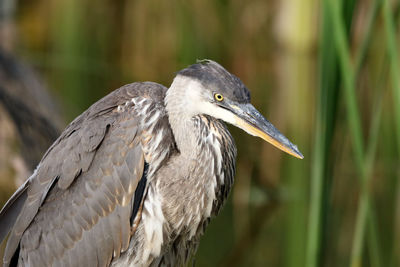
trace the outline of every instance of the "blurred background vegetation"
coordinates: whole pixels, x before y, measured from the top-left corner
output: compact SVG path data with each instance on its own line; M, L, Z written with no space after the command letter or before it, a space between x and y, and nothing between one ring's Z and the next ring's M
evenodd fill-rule
M292 141L297 144L305 156L304 160L294 159L269 145L234 128L230 128L238 147L237 175L234 188L227 204L217 219L213 220L202 241L195 260L196 266L377 266L400 266L400 194L399 171L400 131L399 0L217 0L137 0L97 0L0 0L0 204L4 203L19 184L28 176L43 153L66 124L101 97L126 83L149 80L169 86L176 72L202 58L214 59L241 78L251 91L253 104Z

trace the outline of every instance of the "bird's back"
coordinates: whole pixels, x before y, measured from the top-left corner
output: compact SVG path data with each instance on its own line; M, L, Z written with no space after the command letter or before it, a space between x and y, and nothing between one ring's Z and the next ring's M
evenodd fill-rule
M0 214L0 223L6 225L0 231L3 237L12 226L4 258L4 265L38 266L59 265L76 266L93 265L106 266L114 259L127 250L131 238L133 205L142 200L133 198L138 183L142 178L145 161L150 165L149 171L153 173L159 164L174 152L174 144L166 116L163 102L166 88L154 83L146 82L127 85L113 92L96 103L71 123L46 153L37 169L30 179L5 207ZM161 155L149 155L146 150L151 146L151 141L145 136L160 130L164 132L162 143L158 144L165 153Z

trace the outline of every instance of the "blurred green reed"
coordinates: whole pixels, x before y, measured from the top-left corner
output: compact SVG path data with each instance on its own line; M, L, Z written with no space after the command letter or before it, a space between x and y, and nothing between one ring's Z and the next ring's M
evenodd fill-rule
M361 189L354 232L352 251L350 262L350 266L364 266L362 259L366 228L368 226L368 243L371 266L382 266L381 249L373 202L371 203L371 192L370 185L379 131L382 105L382 82L378 86L380 92L374 104L367 145L364 149L361 121L356 95L356 81L370 41L373 27L377 17L377 13L381 5L381 1L375 1L371 9L364 39L356 55L355 68L353 66L349 48L348 33L350 32L345 25L345 17L346 11L343 7L343 1L328 0L323 2L323 22L321 38L321 55L320 59L323 63L320 74L322 83L328 82L337 75L334 71L324 72L324 69L335 68L336 59L339 63L340 75L344 92L343 98L347 109L347 122L351 137L354 156L358 171ZM327 148L322 142L327 139L326 132L321 125L325 122L329 124L325 114L328 107L324 99L329 89L321 86L320 102L317 119L317 132L314 159L313 180L311 194L311 203L309 227L309 235L307 251L307 266L319 266L322 240L320 238L321 213L324 172L324 152ZM388 34L388 39L392 38L392 48L396 48L393 22L392 27ZM333 31L334 47L330 45L330 31ZM391 53L392 62L397 62L397 55ZM344 3L352 5L351 0ZM395 84L400 81L393 78ZM386 25L391 21L386 19ZM397 63L392 63L394 69ZM392 74L398 74L394 70Z
M383 0L383 9L384 25L386 36L387 53L388 53L390 64L390 73L392 84L393 89L394 115L396 131L397 149L400 153L400 69L399 56L398 52L399 46L397 40L397 35L398 29L395 27L399 25L398 21L399 5L397 8L397 18L395 18L394 13L388 0ZM400 241L398 240L399 234L399 229L396 227L395 229L392 247L391 254L389 261L390 266L395 266L400 264L399 254L400 248ZM396 191L397 197L400 193L400 191L398 179L397 178L396 185ZM395 211L398 212L400 203L399 205L398 201L395 205ZM398 224L400 222L397 217L396 223Z
M338 95L338 89L337 54L330 38L332 30L332 20L329 12L327 2L323 0L321 10L323 15L321 21L319 41L320 45L319 52L318 72L319 78L319 89L316 103L315 134L315 142L313 148L310 197L310 206L308 226L306 265L310 267L320 266L322 261L321 256L324 244L322 234L322 230L325 226L323 208L327 208L328 199L327 194L331 185L332 173L328 173L328 158L332 159L329 153L332 142L335 125L335 116L337 107Z
M351 137L354 156L360 177L361 191L357 213L353 242L351 260L351 267L357 267L362 265L361 258L361 254L363 249L366 220L370 206L369 202L370 197L369 196L367 171L365 163L365 150L363 144L363 139L361 127L361 119L356 99L354 70L352 66L349 51L347 38L341 12L341 1L328 1L329 10L333 21L333 33L338 54L339 60L339 64L342 76L344 92L344 101L347 108L347 122Z
M399 1L377 0L325 0L321 1L269 0L225 0L155 1L116 1L40 0L35 2L23 0L18 2L15 20L19 37L15 52L39 70L64 108L69 121L106 93L128 82L150 80L169 86L176 71L202 58L210 58L218 61L242 79L251 91L253 104L301 149L306 158L301 161L287 156L261 141L230 127L238 148L236 184L226 206L207 230L194 261L197 266L352 266L400 266L400 185L398 181L398 161L400 149L400 72L398 53Z

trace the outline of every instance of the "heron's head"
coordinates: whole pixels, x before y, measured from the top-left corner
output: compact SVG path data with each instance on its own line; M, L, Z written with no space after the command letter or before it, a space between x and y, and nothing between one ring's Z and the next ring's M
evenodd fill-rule
M260 114L250 102L250 92L238 77L230 73L217 63L211 60L202 60L196 64L192 65L178 73L167 95L167 102L173 102L172 105L180 110L182 115L194 116L204 114L222 120L240 128L250 134L261 138L282 150L298 158L303 158L303 156L296 146L293 144L282 134L266 119Z

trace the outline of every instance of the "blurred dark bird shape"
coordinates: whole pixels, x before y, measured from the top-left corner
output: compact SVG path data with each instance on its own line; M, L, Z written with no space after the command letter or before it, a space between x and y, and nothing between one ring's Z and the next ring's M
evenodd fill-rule
M262 138L295 157L304 158L299 150L250 104L250 93L240 79L226 71L223 67L211 60L203 60L179 72L169 89L153 82L134 83L119 88L94 104L71 123L45 154L32 176L13 195L0 212L0 241L10 232L4 257L4 266L179 266L187 263L196 250L201 236L212 217L216 216L228 195L234 179L236 150L235 144L223 121L233 124L251 134Z

